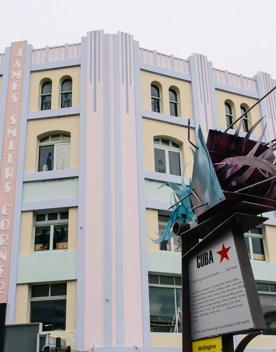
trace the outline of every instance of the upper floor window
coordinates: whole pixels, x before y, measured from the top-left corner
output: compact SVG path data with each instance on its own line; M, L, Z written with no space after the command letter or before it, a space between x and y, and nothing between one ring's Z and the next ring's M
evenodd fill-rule
M170 174L175 175L181 175L180 151L180 146L176 143L168 139L164 138L154 138L154 145L155 167L155 171L158 172Z
M160 250L168 251L181 252L181 246L180 237L178 236L174 236L169 240L165 240L160 243ZM162 233L163 233L166 227L169 217L170 216L162 213L158 213L158 232L160 237Z
M62 80L60 87L60 104L61 108L71 107L72 105L72 79L70 78L66 78Z
M252 260L260 260L264 261L265 259L264 242L263 244L264 238L262 228L263 227L257 227L253 229L252 229L248 232L244 234L249 257Z
M155 112L160 112L161 99L160 95L160 91L159 87L155 84L152 84L151 87L151 103L152 111Z
M249 130L249 119L248 114L245 114L243 118L242 125L242 127L244 132L248 132ZM240 106L241 114L244 114L247 110L248 108L244 105L242 105Z
M39 152L38 167L38 171L47 171L60 169L64 169L69 167L70 143L70 136L65 134L55 133L42 138L39 141Z
M149 274L149 292L150 314L150 330L153 332L164 332L179 333L182 331L181 326L181 277L177 276L167 276L155 275Z
M43 82L41 86L40 103L40 109L42 110L46 110L51 109L51 105L52 87L52 82L49 80Z
M231 102L225 102L225 112L227 127L230 127L233 123L234 118L232 106L230 103Z
M178 96L175 90L171 88L170 90L169 88L169 101L170 111L170 115L174 116L178 116Z
M276 283L274 282L257 282L256 284L259 297L267 329L265 329L263 333L269 335L275 335L276 333Z
M56 283L54 284L40 284L31 286L30 313L30 322L42 322L44 331L61 330L66 330L66 296L67 294L66 283Z
M36 212L34 215L34 251L59 250L68 248L68 210L61 211L41 212Z

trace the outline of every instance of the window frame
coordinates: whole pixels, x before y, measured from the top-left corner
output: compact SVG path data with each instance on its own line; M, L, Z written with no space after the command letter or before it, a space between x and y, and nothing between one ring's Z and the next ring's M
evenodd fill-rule
M160 86L156 83L152 82L154 83L151 83L151 110L152 112L161 113L161 100L162 102L161 95L161 90ZM153 95L152 92L152 88L155 88L158 92L158 96ZM156 106L158 107L156 111L153 107L153 105L154 107L156 102L157 104Z
M242 119L242 127L243 131L247 133L250 129L250 124L249 113L247 113L247 115L246 113ZM248 109L248 107L247 107L243 104L241 104L240 107L241 115L245 113Z
M176 278L180 278L181 281L181 276L175 275L159 275L152 273L149 272L148 277L149 292L150 292L150 288L152 287L157 288L162 288L173 289L174 300L173 304L174 304L175 317L175 322L174 331L170 331L166 332L162 331L152 331L151 329L152 325L151 316L151 311L150 314L150 330L151 332L162 333L178 333L180 334L181 332L178 327L181 323L182 307L181 301L182 297L182 286L180 281L180 283L176 283ZM168 284L160 283L160 277L172 277L174 282L173 284ZM180 291L180 309L178 309L177 304L177 289L181 290ZM150 277L154 277L158 277L158 283L156 283L150 282ZM149 297L150 297L150 293L149 293ZM149 304L150 306L150 302L149 300Z
M250 231L254 231L254 229L251 230L245 233L244 232L245 242L247 238L248 239L248 243L249 251L248 255L250 260L263 261L267 260L266 259L266 255L264 241L265 238L264 233L264 228L262 227L257 227L259 230L260 228L262 233L258 234ZM255 240L253 239L258 239L262 240L263 254L260 254L254 253L252 240Z
M179 115L179 98L178 100L179 95L177 91L172 87L170 88L169 89L169 106L170 116L178 117ZM175 96L175 100L171 100L171 94L172 92ZM171 106L173 106L175 110L176 113L174 114L172 114L172 111Z
M45 331L65 331L66 329L66 321L67 315L66 317L67 301L67 296L68 292L67 287L67 282L54 282L56 283L51 283L31 284L30 287L30 291L29 295L30 299L29 298L30 306L30 311L29 316L30 322L34 322L32 320L32 302L47 302L60 300L65 300L65 314L64 329L52 330L44 330L44 325L42 330ZM48 296L46 296L32 297L32 287L37 286L39 286L42 285L48 286ZM52 287L52 286L56 285L60 285L61 284L65 284L66 291L66 295L57 295L55 296L51 295Z
M67 209L52 210L38 211L33 212L33 238L32 243L33 253L49 252L62 251L68 251L69 240L69 208L65 208ZM47 226L51 227L50 228L49 243L49 248L47 249L41 249L35 250L36 242L35 244L36 234L36 228L39 227L45 227ZM60 225L67 225L67 242L63 242L67 244L67 248L53 248L54 242L54 230L55 226L59 226ZM38 221L36 220L36 216L40 214L45 214L45 220L43 221ZM55 220L49 220L49 214L54 214L52 213L57 213L57 219ZM67 219L61 219L61 213L65 213L64 212L68 213Z
M155 153L155 149L159 149L164 150L165 154L165 168L166 172L157 171L155 166L155 172L159 172L159 173L172 175L177 176L181 176L182 164L182 159L181 161L182 156L181 149L181 145L178 143L166 137L154 137L154 155ZM170 163L169 154L170 150L172 152L178 153L179 157L179 169L180 173L178 174L174 174L170 172ZM164 141L166 140L169 144L162 143L162 139ZM155 154L154 157L154 163L156 162L155 159ZM172 145L175 144L175 146Z
M52 106L52 80L50 79L45 79L41 82L40 89L40 103L39 105L40 109L39 109L40 111L51 110ZM42 109L43 99L46 97L50 97L50 107L46 109ZM43 87L48 83L50 83L51 87L50 93L43 93Z
M39 172L50 171L59 170L63 170L69 168L70 168L70 152L71 138L71 134L66 132L55 132L42 136L38 137L38 146L37 171ZM40 166L40 147L45 147L47 146L52 146L54 147L53 158L53 168L50 170L39 170ZM69 149L68 156L68 166L63 168L57 168L57 145L67 145ZM59 136L59 139L54 140L53 138L57 136ZM47 166L45 163L43 166Z
M227 101L225 101L224 104L225 115L226 119L226 123L227 127L229 127L233 124L234 120L233 104L231 102ZM228 108L229 110L229 112L225 109Z
M72 107L73 87L73 81L71 77L69 76L65 76L67 77L63 77L60 81L60 93L59 91L60 103L59 101L60 108L67 108ZM65 95L66 94L71 94L71 104L68 106L62 106L63 99L63 95ZM64 91L62 90L62 86L66 80L71 82L71 90L69 91Z

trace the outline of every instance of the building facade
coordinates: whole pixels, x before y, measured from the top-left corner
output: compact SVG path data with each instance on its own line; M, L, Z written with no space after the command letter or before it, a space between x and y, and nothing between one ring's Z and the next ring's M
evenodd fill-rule
M82 38L81 43L50 48L36 49L26 42L12 43L0 57L0 269L0 302L8 302L6 324L42 321L44 331L50 331L53 336L60 336L77 351L139 349L179 349L181 345L180 307L181 287L181 269L180 246L176 239L159 245L153 241L165 226L171 201L171 190L165 186L166 182L182 183L182 176L187 180L192 176L193 155L188 142L188 119L190 119L193 139L195 128L200 124L206 137L209 128L223 130L276 84L269 73L259 73L252 78L215 69L204 55L194 54L185 60L141 48L131 35L120 33L112 35L97 30ZM250 349L271 351L276 345L276 214L269 214L265 225L245 234L249 254L259 294L269 328L266 333L251 342ZM276 138L276 93L264 100L243 119L243 134L261 117L265 116L265 142ZM254 132L253 138L257 139L262 132L261 124Z

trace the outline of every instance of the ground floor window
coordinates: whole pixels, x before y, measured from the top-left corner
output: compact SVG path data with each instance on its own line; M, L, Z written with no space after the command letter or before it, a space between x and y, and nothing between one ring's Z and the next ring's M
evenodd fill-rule
M257 288L260 300L261 305L265 320L267 328L264 332L264 334L272 335L276 335L276 283L269 283L257 282Z
M181 278L177 276L153 275L149 274L149 289L150 311L150 328L152 332L164 332L179 333L182 331L181 326Z
M30 316L30 322L42 322L44 331L59 330L65 330L66 326L66 283L56 283L54 284L46 284L32 285L31 288Z

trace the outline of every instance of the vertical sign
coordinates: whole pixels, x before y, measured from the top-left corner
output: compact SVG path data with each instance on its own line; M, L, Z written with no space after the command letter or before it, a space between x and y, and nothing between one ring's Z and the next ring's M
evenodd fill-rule
M3 135L3 141L2 156L0 172L0 303L7 303L8 294L9 270L10 264L10 257L12 241L13 222L15 201L17 165L19 147L19 133L21 117L21 100L23 89L23 83L25 54L27 45L27 41L13 43L11 47L11 53L9 66L8 87L8 91L6 105L6 110Z

